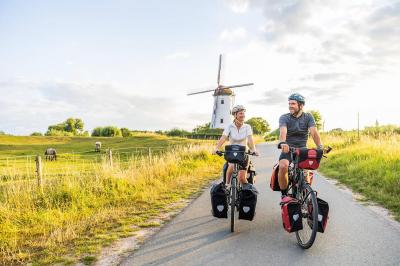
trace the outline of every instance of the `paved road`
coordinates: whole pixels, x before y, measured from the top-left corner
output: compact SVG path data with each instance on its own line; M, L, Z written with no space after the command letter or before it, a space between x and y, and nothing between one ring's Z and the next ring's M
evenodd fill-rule
M210 198L208 190L158 233L125 260L121 265L400 265L400 226L379 215L370 209L355 202L350 194L338 189L321 176L315 176L313 186L322 198L329 202L331 210L327 230L324 234L317 234L317 238L312 248L304 250L297 246L295 234L288 234L282 227L279 204L280 193L270 191L268 181L273 163L279 152L271 144L261 144L258 149L263 155L254 159L258 174L256 186L259 191L259 195L255 219L251 222L238 220L235 233L230 233L228 219L221 219L213 218L210 213Z

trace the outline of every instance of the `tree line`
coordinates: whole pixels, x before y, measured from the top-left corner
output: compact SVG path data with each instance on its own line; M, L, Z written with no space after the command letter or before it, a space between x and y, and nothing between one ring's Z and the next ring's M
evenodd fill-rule
M82 119L78 118L68 118L63 122L48 126L47 131L43 134L40 132L33 132L30 136L79 136L86 137L90 136L97 137L128 137L133 135L138 132L153 132L151 131L147 131L131 130L127 128L120 128L116 126L107 126L94 128L91 133L84 129L84 123ZM164 131L160 130L154 132L156 133L171 136L178 136L183 137L191 135L221 135L223 130L221 129L214 129L210 128L210 123L196 126L192 131L176 128ZM267 120L261 117L253 117L244 122L251 126L254 134L260 135L264 136L267 140L272 140L278 138L279 134L279 129L272 130ZM311 110L310 112L313 116L315 120L317 128L321 129L323 125L322 122L322 117L319 111ZM4 132L0 132L0 135L5 134Z

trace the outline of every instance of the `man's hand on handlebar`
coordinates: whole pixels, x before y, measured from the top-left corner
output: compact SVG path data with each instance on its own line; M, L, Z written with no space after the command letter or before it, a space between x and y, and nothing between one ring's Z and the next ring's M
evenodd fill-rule
M284 143L283 144L282 142L281 147L283 153L288 153L289 151L289 145Z

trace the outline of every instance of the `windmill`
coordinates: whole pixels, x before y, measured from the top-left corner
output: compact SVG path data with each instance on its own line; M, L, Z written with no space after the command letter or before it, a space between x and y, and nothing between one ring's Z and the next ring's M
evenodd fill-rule
M254 83L250 83L228 86L222 85L220 84L221 70L222 54L219 57L219 62L217 82L217 88L215 89L201 91L187 94L188 96L198 94L205 93L213 91L214 102L211 122L210 125L211 128L225 128L231 121L231 110L234 104L235 95L232 89L233 88L243 87L248 86L254 85Z

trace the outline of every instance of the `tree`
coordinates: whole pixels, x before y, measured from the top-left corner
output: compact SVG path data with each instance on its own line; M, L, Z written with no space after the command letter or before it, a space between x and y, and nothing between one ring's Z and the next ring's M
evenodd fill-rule
M309 113L311 113L314 119L316 126L318 130L322 129L322 122L323 124L322 116L319 111L315 110L310 110Z
M123 137L127 137L131 136L131 131L127 128L121 128L121 132Z
M214 128L210 128L211 124L210 122L202 125L199 125L191 131L195 134L222 134L223 130L224 129Z
M92 132L91 136L96 137L100 137L101 135L102 127L97 127L93 129Z
M272 131L268 134L267 135L265 138L266 141L271 141L278 140L280 135L280 128L278 128Z
M268 122L264 119L260 117L254 117L244 122L250 125L252 127L254 134L263 135L270 131L270 127Z
M84 125L83 121L79 118L68 118L67 120L61 123L53 125L48 126L48 130L45 135L50 136L64 136L62 135L69 136L77 136L84 135Z
M112 126L107 126L103 128L102 128L101 132L101 136L106 137L122 137L122 135L121 131L118 127Z

